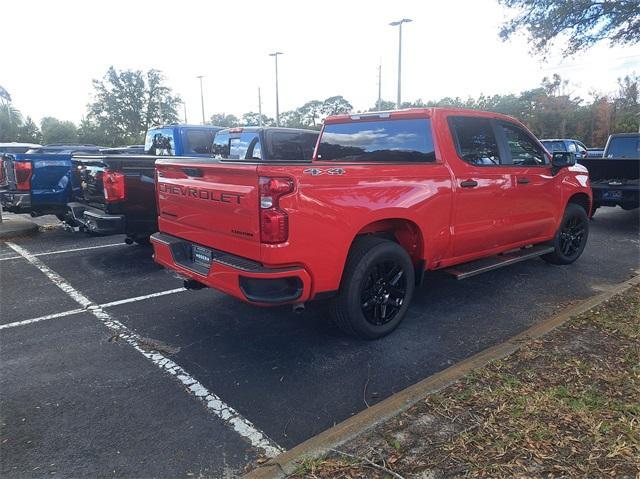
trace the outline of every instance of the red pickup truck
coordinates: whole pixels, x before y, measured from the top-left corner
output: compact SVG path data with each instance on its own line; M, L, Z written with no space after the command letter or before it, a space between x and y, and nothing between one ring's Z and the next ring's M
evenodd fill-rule
M570 264L580 256L587 241L592 200L587 170L568 153L550 154L522 124L504 115L469 110L428 108L327 117L311 160L256 162L231 152L256 147L254 138L218 146L218 157L206 159L171 158L157 161L159 233L152 235L156 261L186 277L185 286L192 288L211 287L257 305L291 304L299 308L312 299L330 299L333 320L348 334L371 339L389 334L405 316L415 288L427 270L443 269L460 279L521 260L539 256L553 264Z

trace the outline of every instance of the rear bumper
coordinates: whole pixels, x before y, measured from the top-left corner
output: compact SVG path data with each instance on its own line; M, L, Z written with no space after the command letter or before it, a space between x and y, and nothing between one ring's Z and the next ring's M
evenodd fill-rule
M106 235L121 234L125 232L125 227L126 223L124 215L110 215L101 210L84 205L80 203L69 203L68 206L70 216L80 228L88 232L99 235Z
M29 192L18 192L5 190L3 191L0 190L0 202L4 210L14 213L27 213L31 211L31 196Z
M604 183L597 183L592 183L593 203L595 207L604 206L620 206L626 209L631 209L639 207L640 203L640 184L623 184L619 185Z
M216 289L247 302L260 305L272 305L303 302L309 299L311 291L311 275L302 267L267 268L254 261L217 250L211 250L211 261L209 267L193 260L192 247L194 243L163 233L154 233L150 238L154 248L154 258L156 262L210 288Z

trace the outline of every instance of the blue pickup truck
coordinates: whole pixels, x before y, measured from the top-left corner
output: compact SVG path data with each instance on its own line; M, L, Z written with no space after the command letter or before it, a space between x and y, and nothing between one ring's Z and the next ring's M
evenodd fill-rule
M0 202L5 210L16 213L29 213L33 216L48 214L54 214L62 220L70 220L68 213L68 204L74 200L74 192L72 186L72 156L81 155L145 155L210 156L213 137L220 127L172 124L165 126L149 129L146 136L145 145L119 148L103 148L93 145L46 145L21 154L0 154L0 178L4 178L4 187L0 188Z
M100 152L99 146L91 145L53 144L27 150L25 153L2 154L0 164L2 171L0 176L4 181L4 185L0 192L0 199L3 209L15 213L31 213L33 217L45 214L53 214L62 219L66 212L66 204L69 200L71 191L70 180L71 156L77 153L91 154Z

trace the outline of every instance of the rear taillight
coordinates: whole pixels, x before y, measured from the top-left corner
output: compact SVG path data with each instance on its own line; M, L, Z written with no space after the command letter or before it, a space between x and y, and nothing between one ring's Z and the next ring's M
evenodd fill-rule
M124 200L125 198L125 174L118 172L113 172L105 169L102 178L105 201L109 203Z
M287 241L289 232L288 215L285 211L279 208L279 198L294 191L294 184L292 179L288 178L281 178L259 177L260 204L260 221L261 243L274 244L283 243Z
M14 161L14 167L16 186L16 190L26 191L30 191L32 172L32 166L31 162L27 161Z

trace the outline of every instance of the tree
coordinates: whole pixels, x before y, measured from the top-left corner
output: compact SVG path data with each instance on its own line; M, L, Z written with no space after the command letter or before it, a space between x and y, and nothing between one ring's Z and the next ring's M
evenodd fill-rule
M45 144L56 143L78 143L78 134L76 126L71 121L62 121L52 117L44 117L41 122L42 139Z
M236 127L240 125L240 121L235 115L222 113L218 113L212 115L210 120L211 124L222 127L228 128L232 127Z
M336 95L328 98L324 100L321 107L321 111L324 116L332 115L345 114L352 112L353 106L341 95Z
M305 126L302 121L302 117L299 109L295 109L297 110L292 110L284 112L280 114L280 125L284 127L293 128L304 128Z
M317 127L323 116L323 102L317 100L313 100L306 103L302 106L297 109L303 126L308 127Z
M640 42L640 2L636 0L498 0L501 4L513 9L517 9L517 15L501 26L500 35L504 41L522 30L526 30L531 40L532 50L542 55L546 55L553 41L559 38L568 37L562 55L567 56L588 48L598 42L607 39L611 45L632 45Z
M243 126L260 126L261 123L263 127L264 126L275 126L275 120L263 114L261 115L255 112L248 112L243 115L241 122ZM259 121L262 120L262 123Z
M167 123L174 123L178 121L177 108L181 101L164 82L164 77L160 71L153 69L143 72L139 70L126 70L118 71L112 65L101 80L93 80L94 91L92 100L88 107L87 122L86 126L105 133L109 146L141 143L146 132L150 127Z
M382 111L391 110L395 109L395 102L385 100L381 100L378 104L378 102L372 107L367 111Z
M25 143L38 143L42 142L42 135L38 126L28 115L23 125L19 128L18 134L17 141Z
M19 131L23 124L23 120L20 111L15 108L7 101L7 102L0 105L0 141L5 142L16 141Z

